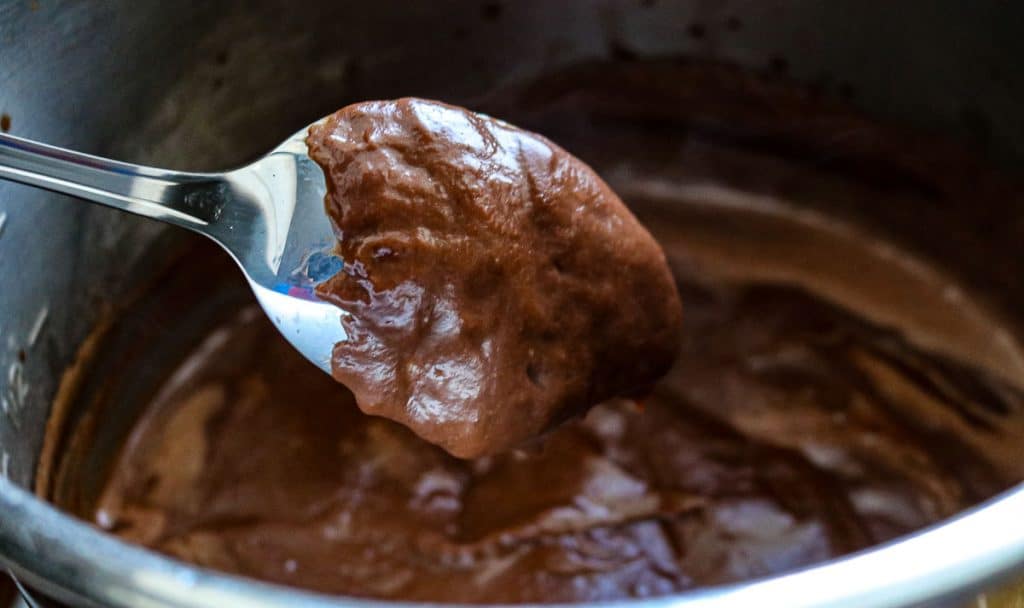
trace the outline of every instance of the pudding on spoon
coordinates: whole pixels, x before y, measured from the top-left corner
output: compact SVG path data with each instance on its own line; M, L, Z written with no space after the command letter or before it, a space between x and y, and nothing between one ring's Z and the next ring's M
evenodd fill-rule
M342 318L347 339L335 345L331 365L334 378L349 388L362 411L396 420L456 456L468 458L507 450L610 397L640 394L669 369L679 348L682 316L678 294L661 248L593 169L547 139L492 118L438 102L409 98L350 105L309 129L309 155L323 168L327 181L326 209L336 233L343 270L317 287L318 295L350 313Z

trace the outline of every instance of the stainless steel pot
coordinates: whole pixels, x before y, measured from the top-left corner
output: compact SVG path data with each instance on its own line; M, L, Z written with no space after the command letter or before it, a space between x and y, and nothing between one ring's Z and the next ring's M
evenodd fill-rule
M881 117L967 139L1010 168L1024 160L1024 74L1017 68L1023 49L1024 4L996 2L915 2L887 3L791 1L684 2L623 0L468 2L265 2L143 3L114 0L100 3L12 0L0 4L0 113L9 117L11 132L69 147L183 169L216 169L238 163L263 151L299 126L352 100L413 94L459 101L499 84L576 60L621 52L709 57L761 69L785 69L791 78L854 96L854 103ZM122 296L145 269L146 252L162 230L137 220L17 186L0 183L0 474L0 562L37 593L80 606L345 606L371 603L314 595L198 569L123 543L51 508L29 492L42 448L50 406L62 374L108 302ZM893 544L786 576L644 602L647 606L885 606L956 603L1014 573L1024 564L1024 485L945 524ZM1024 290L1005 278L1024 271L1020 245L1024 223L1010 206L964 219L943 210L925 211L922 219L989 243L989 254L1004 260L1000 271L982 264L971 267L973 282L999 288L1005 309L1024 305Z

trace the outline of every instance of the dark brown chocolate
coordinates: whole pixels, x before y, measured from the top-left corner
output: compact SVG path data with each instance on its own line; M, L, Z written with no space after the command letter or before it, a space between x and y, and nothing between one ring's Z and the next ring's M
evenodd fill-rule
M996 470L987 449L1007 449L1009 439L980 429L968 444L948 434L957 411L1024 407L1019 394L1005 393L1006 402L971 373L914 350L893 333L873 327L798 290L770 287L714 289L687 283L687 337L679 363L642 406L630 401L609 402L552 432L535 448L468 461L455 458L394 422L359 412L351 395L296 354L255 308L209 340L141 419L119 459L95 515L97 522L127 539L204 566L331 593L380 598L479 603L585 601L655 595L782 572L882 542L947 517L1009 485L1022 471ZM903 401L913 395L915 416L906 417Z
M333 348L332 375L352 391L362 411L395 420L459 457L475 457L507 450L610 397L642 392L668 370L678 349L682 312L661 247L592 169L547 139L461 108L417 98L350 105L309 129L309 155L323 167L329 185L326 206L336 232L344 269L317 289L319 294L350 313L343 322L348 339Z

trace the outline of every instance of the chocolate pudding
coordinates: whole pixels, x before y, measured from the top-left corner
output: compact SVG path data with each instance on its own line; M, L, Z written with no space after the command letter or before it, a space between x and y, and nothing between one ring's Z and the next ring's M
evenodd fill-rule
M157 283L137 322L107 354L125 361L87 398L100 425L77 424L55 483L41 488L63 506L121 537L192 563L291 586L356 597L447 602L585 602L661 595L786 572L882 543L947 518L1024 480L1024 393L1007 379L1024 377L1024 355L1013 326L960 271L987 259L967 235L942 233L937 246L958 246L961 269L936 268L926 257L928 239L912 246L892 238L902 226L928 232L913 209L957 202L960 209L1015 200L991 172L942 146L878 126L821 100L728 68L668 62L587 65L468 104L554 138L597 170L660 244L686 309L673 366L644 399L612 398L522 448L465 460L420 437L398 422L360 412L356 398L302 358L272 329L225 255L196 248ZM113 459L100 461L104 439L115 419L128 426ZM391 282L353 292L351 301L367 306ZM574 282L554 272L530 277L530 288ZM523 360L518 368L498 368L534 391ZM367 224L363 249L350 253L372 257L376 229ZM378 271L394 282L389 265L412 263L384 254ZM562 356L586 357L595 344L585 341ZM871 207L879 223L860 221L856 211ZM457 268L456 253L441 249L441 259ZM150 361L171 361L159 377ZM105 407L138 415L112 417Z
M345 264L342 271L318 287L318 294L350 313L342 318L347 339L333 348L332 376L351 390L361 410L401 422L421 437L463 458L503 452L605 399L644 391L670 367L680 342L681 307L664 255L656 242L596 173L582 162L543 137L464 109L419 98L350 105L310 128L309 154L325 171L328 189L325 206L339 240L337 249Z
M1024 469L995 422L1014 413L1019 428L1024 399L982 375L911 347L896 333L870 324L799 289L759 284L710 286L680 275L682 292L690 303L679 362L645 402L612 400L549 433L537 447L473 460L457 459L390 420L360 413L352 396L293 351L254 305L208 337L138 421L95 511L95 522L127 539L197 564L317 591L374 598L470 603L591 601L656 595L786 571L891 539L951 515L1013 483Z

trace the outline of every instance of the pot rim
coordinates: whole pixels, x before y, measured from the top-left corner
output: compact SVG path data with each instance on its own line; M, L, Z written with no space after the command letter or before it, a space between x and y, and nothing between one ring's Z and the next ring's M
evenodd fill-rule
M605 606L636 605L693 608L723 608L727 606L755 606L880 608L913 604L967 594L1005 577L1024 562L1024 483L996 497L921 531L853 554L777 576L648 599L605 602ZM0 561L22 582L58 600L105 607L268 608L278 606L309 608L343 608L359 606L422 606L426 604L332 596L249 579L191 565L126 542L62 512L0 476Z

